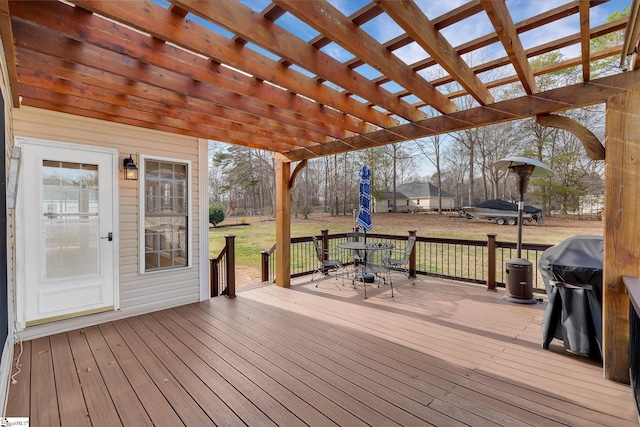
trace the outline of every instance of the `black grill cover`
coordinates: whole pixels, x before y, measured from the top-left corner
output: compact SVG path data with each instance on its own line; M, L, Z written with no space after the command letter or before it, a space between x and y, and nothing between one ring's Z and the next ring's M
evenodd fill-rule
M575 236L564 241L559 244L544 251L539 261L539 269L544 281L549 301L542 325L543 347L547 349L553 338L561 339L566 349L573 353L600 359L602 355L601 349L602 341L602 314L601 303L602 299L603 241L602 236Z

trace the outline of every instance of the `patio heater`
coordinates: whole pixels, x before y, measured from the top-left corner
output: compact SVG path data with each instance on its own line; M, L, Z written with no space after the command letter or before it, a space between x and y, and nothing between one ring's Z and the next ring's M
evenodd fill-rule
M552 177L553 173L550 168L543 163L535 159L513 156L496 161L493 166L499 169L505 169L517 175L517 183L519 192L518 211L517 253L516 258L509 259L506 263L506 271L507 275L505 300L516 303L531 304L538 302L533 296L532 272L533 267L531 262L522 258L522 224L524 205L524 195L531 177Z

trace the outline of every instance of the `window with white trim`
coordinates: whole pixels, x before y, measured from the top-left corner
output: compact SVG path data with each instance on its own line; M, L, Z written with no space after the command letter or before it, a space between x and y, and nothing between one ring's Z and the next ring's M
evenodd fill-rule
M163 159L143 158L142 176L144 193L142 210L144 227L144 272L148 272L187 267L189 263L189 226L190 222L189 177L189 163Z

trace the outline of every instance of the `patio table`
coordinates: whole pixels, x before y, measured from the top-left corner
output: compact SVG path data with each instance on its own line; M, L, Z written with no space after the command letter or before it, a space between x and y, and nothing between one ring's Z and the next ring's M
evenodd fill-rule
M390 243L366 243L362 240L357 242L350 242L338 243L337 247L344 249L364 252L363 263L356 265L355 264L353 281L354 287L356 278L362 280L364 288L365 299L367 298L366 289L366 282L365 277L369 274L373 274L377 275L380 273L386 273L386 268L377 265L373 266L368 264L369 254L377 251L392 250L395 246ZM386 285L386 278L383 279Z

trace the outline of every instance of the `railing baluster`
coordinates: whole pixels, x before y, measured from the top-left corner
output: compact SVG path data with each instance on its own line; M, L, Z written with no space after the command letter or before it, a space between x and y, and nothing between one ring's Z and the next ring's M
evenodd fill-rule
M235 276L235 235L225 235L227 251L226 258L226 275L227 289L226 296L229 298L236 298L235 287L236 283Z
M218 256L209 260L210 266L209 270L210 276L210 293L211 297L216 297L220 295L226 295L231 298L235 297L235 244L234 242L235 236L228 234L225 238L225 246Z
M487 255L488 263L487 286L489 290L496 291L496 234L491 233L487 235L487 239L488 257Z
M510 259L516 244L509 242L496 242L496 234L488 234L487 241L422 237L417 237L410 260L410 272L414 277L418 273L425 275L482 284L486 284L489 290L495 290L498 285L504 287L504 270L506 258ZM291 245L292 267L291 276L296 277L311 274L315 268L317 261L310 236L292 238ZM263 252L262 269L262 281L275 281L273 276L276 254L274 245L270 251ZM537 267L537 261L541 252L552 245L523 243L522 247L526 257L534 259L535 286L539 283ZM394 243L397 249L402 250L408 237L367 233L368 242L377 243ZM337 244L346 240L346 233L330 235L328 230L321 230L323 248L327 249L331 248L336 249ZM350 262L348 254L344 253L345 262ZM533 291L545 292L536 286ZM410 235L416 231L409 231Z
M268 251L262 251L261 254L261 272L262 272L261 276L262 282L268 282L269 280L269 255Z
M219 282L217 274L217 263L215 259L209 259L210 275L210 293L211 297L215 297L219 296Z

